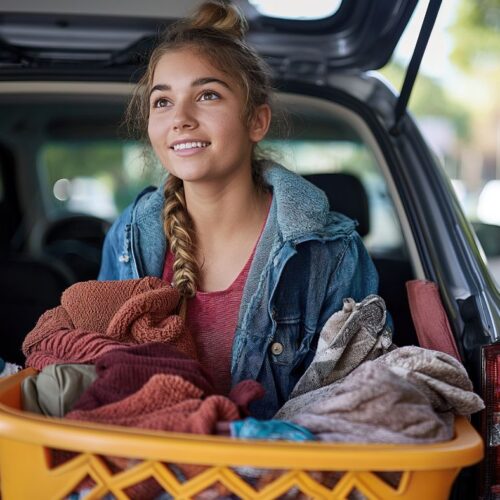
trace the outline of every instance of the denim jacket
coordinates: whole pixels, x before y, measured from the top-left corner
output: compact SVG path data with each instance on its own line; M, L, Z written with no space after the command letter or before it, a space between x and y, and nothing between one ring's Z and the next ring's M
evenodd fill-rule
M351 297L359 301L369 294L377 293L378 277L374 266L355 228L356 223L341 214L330 212L327 198L323 192L301 177L276 164L271 164L264 170L264 177L273 194L272 205L252 262L244 289L232 349L231 375L233 385L245 379L258 380L266 390L264 398L251 404L252 414L259 418L271 418L287 399L292 389L311 361L314 354L319 333L328 318L342 307L344 298ZM129 279L147 276L162 276L167 246L162 224L163 192L161 188L149 188L140 194L134 203L126 209L109 230L105 243L99 280Z

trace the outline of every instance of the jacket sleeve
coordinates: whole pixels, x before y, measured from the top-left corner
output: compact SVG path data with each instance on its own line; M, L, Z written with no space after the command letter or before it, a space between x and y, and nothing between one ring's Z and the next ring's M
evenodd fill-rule
M120 268L124 259L130 258L129 254L130 248L130 243L127 238L127 229L130 225L132 206L128 206L125 210L114 222L106 235L103 247L102 254L100 271L97 279L101 281L106 280L115 280L122 279Z

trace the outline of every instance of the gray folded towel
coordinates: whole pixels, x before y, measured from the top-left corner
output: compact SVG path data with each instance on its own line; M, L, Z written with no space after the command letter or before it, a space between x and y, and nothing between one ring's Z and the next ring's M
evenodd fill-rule
M343 442L426 443L452 439L454 414L468 415L484 408L484 404L480 397L472 391L472 384L463 365L456 359L444 353L413 346L408 346L396 349L374 360L365 362L341 380L291 399L278 412L274 418L290 421L307 428L321 440Z
M339 442L353 442L402 443L413 444L449 440L453 435L453 413L438 414L434 411L427 397L412 384L403 378L395 376L389 368L368 360L340 382L332 384L290 400L281 408L274 418L291 421L308 429L321 440Z

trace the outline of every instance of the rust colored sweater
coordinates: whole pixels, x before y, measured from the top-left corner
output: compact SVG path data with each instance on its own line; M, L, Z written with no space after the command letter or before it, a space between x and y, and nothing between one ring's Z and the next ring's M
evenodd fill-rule
M27 358L26 365L40 370L52 363L91 363L107 352L121 346L159 341L166 342L193 358L197 358L195 344L188 332L181 317L175 314L179 299L178 291L159 278L147 277L135 280L107 281L89 281L75 284L66 290L62 296L61 305L48 311L40 317L35 327L27 336L23 344L23 352Z

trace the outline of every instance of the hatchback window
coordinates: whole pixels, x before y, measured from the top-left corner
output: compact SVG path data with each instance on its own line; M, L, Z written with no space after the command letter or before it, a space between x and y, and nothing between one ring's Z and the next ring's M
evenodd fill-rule
M338 11L342 3L342 0L334 0L326 1L322 0L304 1L297 0L290 2L283 2L279 0L250 0L250 2L263 16L285 19L316 20L332 16Z
M38 164L47 212L55 216L71 213L82 213L112 220L148 185L158 185L164 172L161 166L145 159L143 146L136 142L115 140L46 141L39 150ZM392 253L402 250L404 246L399 222L382 173L369 147L349 127L349 134L344 133L338 137L271 139L263 143L264 149L288 168L302 175L325 173L346 173L357 177L362 183L368 196L370 219L370 232L365 238L365 244L371 253Z
M114 219L137 195L146 186L159 183L163 171L155 164L150 165L145 160L142 146L138 143L115 140L93 141L52 141L44 143L39 151L38 165L44 191L44 199L48 212L56 215L67 212L88 214L110 220Z

